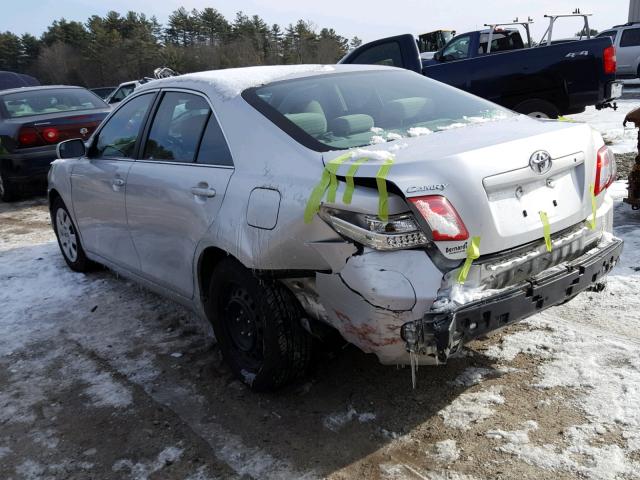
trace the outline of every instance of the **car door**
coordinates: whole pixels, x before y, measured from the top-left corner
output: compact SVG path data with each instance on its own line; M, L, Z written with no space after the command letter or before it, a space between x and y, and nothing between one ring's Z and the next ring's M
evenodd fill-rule
M476 56L473 53L473 48L478 49L477 42L471 34L465 34L456 37L449 42L438 54L431 63L424 68L423 72L426 76L458 88L469 91L475 68L475 62L469 59Z
M128 229L125 206L125 197L127 178L135 157L145 119L156 95L153 91L129 99L109 117L94 137L86 158L81 159L73 168L71 180L73 208L84 246L87 251L101 256L117 264L133 270L139 270L139 261Z
M194 290L193 260L197 245L214 220L220 208L233 168L230 152L216 117L206 97L196 91L176 90L163 90L152 120L147 128L146 140L139 157L129 172L126 198L128 222L132 238L140 257L142 273L146 278L187 298L192 298Z
M617 63L617 73L623 75L634 75L638 74L638 60L640 57L640 28L627 28L622 31L619 46L616 51Z

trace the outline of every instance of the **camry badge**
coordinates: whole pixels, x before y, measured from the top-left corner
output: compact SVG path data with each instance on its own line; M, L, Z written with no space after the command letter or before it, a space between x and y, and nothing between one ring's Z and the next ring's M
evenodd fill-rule
M83 136L87 135L88 131L88 129L84 127L79 130L79 133Z
M530 168L536 173L540 175L544 174L550 170L552 166L552 162L551 157L549 153L541 150L542 151L537 151L530 156L529 164Z
M412 186L408 188L407 188L406 192L409 193L413 193L425 191L444 191L448 186L448 184L432 184L434 185Z

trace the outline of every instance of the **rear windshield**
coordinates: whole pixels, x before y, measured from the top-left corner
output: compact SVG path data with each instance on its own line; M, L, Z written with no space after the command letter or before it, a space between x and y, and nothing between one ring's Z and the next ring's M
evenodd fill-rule
M84 89L77 88L59 88L55 89L34 90L7 94L1 97L2 106L6 116L10 118L39 115L43 115L61 112L107 108L107 104L94 94Z
M344 149L397 140L405 137L418 136L477 123L506 118L515 114L492 103L409 71L398 70L394 71L373 71L333 74L281 81L244 91L243 97L268 118L302 144L318 151Z

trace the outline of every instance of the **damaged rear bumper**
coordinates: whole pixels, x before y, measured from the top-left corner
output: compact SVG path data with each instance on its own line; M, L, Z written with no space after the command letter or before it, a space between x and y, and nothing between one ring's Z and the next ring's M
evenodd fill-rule
M623 242L617 238L607 243L601 244L578 258L560 265L531 278L517 286L505 289L494 295L444 311L431 311L418 320L405 323L400 330L408 352L433 357L436 363L443 363L467 342L566 301L595 284L615 266L622 252Z

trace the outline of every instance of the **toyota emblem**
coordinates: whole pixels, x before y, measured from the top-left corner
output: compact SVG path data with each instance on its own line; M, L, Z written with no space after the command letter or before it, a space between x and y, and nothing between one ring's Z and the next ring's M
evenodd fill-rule
M552 162L550 154L546 151L537 151L530 156L529 164L530 168L536 173L540 175L544 174L550 170L552 166Z
M88 129L84 127L79 130L79 133L83 136L87 135L88 131Z

